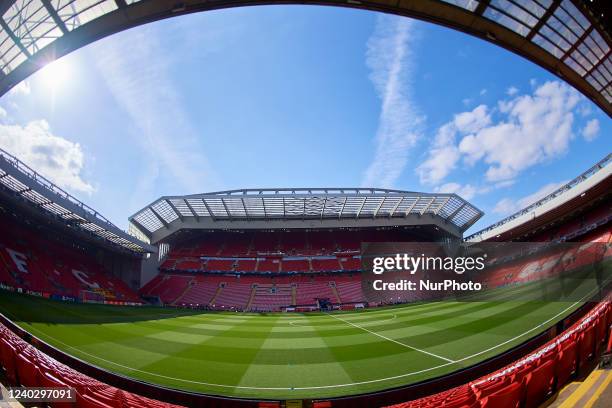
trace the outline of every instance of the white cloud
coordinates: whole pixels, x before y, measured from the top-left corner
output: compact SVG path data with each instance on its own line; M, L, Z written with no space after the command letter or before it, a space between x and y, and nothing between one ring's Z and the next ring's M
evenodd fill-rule
M516 95L519 91L519 89L513 86L511 86L506 90L506 94L509 96L512 96Z
M7 113L5 109L1 107L0 108L0 119L3 119L7 117Z
M12 88L8 93L9 96L22 95L26 96L30 94L31 93L31 89L30 84L28 80L23 80Z
M598 120L596 119L592 119L587 122L585 126L582 130L581 132L585 140L590 141L594 140L598 135L600 129L600 125Z
M471 111L458 114L454 116L454 123L457 130L462 133L472 133L478 131L491 123L491 118L485 105L480 105Z
M515 183L517 175L529 167L554 159L566 153L573 138L574 109L578 107L581 99L577 91L558 81L545 83L536 88L532 94L520 95L498 102L498 109L490 109L485 105L481 105L472 110L456 114L452 120L439 128L429 148L426 159L416 168L421 184L431 185L435 191L454 192L469 197L495 189L507 188ZM484 165L485 184L476 187L472 184L444 183L445 179L456 169L461 162L468 166ZM506 213L523 205L525 201L517 205L516 201L502 199L497 207L497 212ZM598 122L588 123L583 130L585 138L597 134Z
M459 144L459 150L469 165L481 160L489 166L486 172L487 181L495 182L513 179L523 170L534 165L557 157L567 152L570 140L574 137L572 128L574 117L573 111L580 99L578 92L559 81L545 83L537 88L532 95L524 95L499 103L500 113L506 117L497 123L483 128L476 132L463 138Z
M535 192L518 200L514 200L509 198L505 198L499 201L494 208L492 212L502 215L509 215L525 208L550 194L568 182L566 181L555 183L550 183L545 185Z
M468 98L464 98L462 101L463 105L467 106L471 104L473 100L474 99Z
M16 125L8 125L0 124L0 147L17 157L25 163L61 187L90 194L94 191L94 187L82 178L82 172L84 165L84 155L80 145L53 134L47 122L43 120L29 122L26 126Z
M367 48L366 61L371 73L370 78L382 103L377 132L375 138L375 148L374 159L366 170L362 182L362 186L373 186L392 187L407 164L409 152L421 134L421 128L424 118L419 114L411 95L412 84L409 77L413 74L413 59L412 49L415 41L414 24L411 20L394 16L382 15L378 17L375 31L368 41Z
M442 185L435 189L434 190L439 193L453 193L458 195L466 200L470 200L479 192L478 188L470 184L461 185L460 183L451 182Z
M465 112L455 115L452 121L444 125L439 129L433 142L427 159L416 170L419 176L421 183L432 184L438 183L446 177L455 167L461 156L461 154L456 144L456 139L457 135L463 135L478 131L491 123L491 118L485 105L480 105L471 111Z
M95 53L99 69L111 93L119 105L129 115L129 126L125 127L126 136L131 135L140 148L146 164L147 176L143 178L132 198L154 193L154 189L162 182L170 183L174 193L193 193L218 185L217 176L211 168L202 141L202 137L194 128L184 106L183 100L177 92L173 77L170 73L170 61L161 38L156 32L154 26L147 26L133 32L120 34L129 37L129 41L108 41L96 44Z

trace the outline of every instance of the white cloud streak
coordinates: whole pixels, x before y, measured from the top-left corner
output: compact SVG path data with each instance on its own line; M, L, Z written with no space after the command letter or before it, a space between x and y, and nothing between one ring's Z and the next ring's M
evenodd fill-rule
M191 124L170 73L170 60L153 27L147 26L130 33L129 41L116 41L99 44L95 50L99 70L103 76L111 93L119 105L127 114L135 131L130 132L141 148L141 152L145 157L147 175L145 183L140 183L134 195L151 194L162 174L172 180L173 193L194 193L215 184L217 179L203 151L202 140Z
M414 71L412 50L415 42L414 22L405 18L383 15L378 17L375 31L367 43L366 61L371 73L370 78L382 103L377 132L375 138L375 150L373 160L363 175L362 186L393 187L407 164L409 154L421 134L421 127L425 117L420 115L411 95L411 77Z

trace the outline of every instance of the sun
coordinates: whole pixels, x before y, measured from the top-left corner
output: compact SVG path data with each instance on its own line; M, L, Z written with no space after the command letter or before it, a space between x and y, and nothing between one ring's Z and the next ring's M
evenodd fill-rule
M46 65L40 70L39 75L42 84L50 91L57 91L66 85L72 74L72 66L66 58L61 58L51 62Z

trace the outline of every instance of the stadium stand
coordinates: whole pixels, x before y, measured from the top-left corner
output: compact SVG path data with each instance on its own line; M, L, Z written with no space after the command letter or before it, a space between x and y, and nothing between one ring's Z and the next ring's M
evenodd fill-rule
M361 260L355 249L364 241L384 241L387 233L394 240L408 240L412 238L395 230L337 231L264 232L260 239L257 230L243 233L221 232L217 235L208 232L197 238L192 238L170 252L160 268L161 273L141 290L141 294L160 298L163 303L183 306L260 311L277 311L296 306L319 307L319 299L328 299L336 306L365 303L360 274ZM555 231L564 231L556 242L565 242L570 235L575 242L609 242L611 237L610 216L610 199L591 207L594 213L581 211L566 216L564 222L554 224ZM526 282L556 273L557 257L554 253L543 257L532 257L532 261L508 262L489 275L485 283L491 288ZM381 299L369 305L415 301L418 295L401 293L395 300ZM233 236L239 236L242 243L231 249L233 256L210 256L224 252ZM565 268L571 260L577 268L584 255L565 253ZM538 235L532 235L532 241L546 241L550 236L546 229ZM197 286L191 282L194 276L199 279Z
M5 326L0 323L0 353L4 374L11 384L29 387L73 387L76 391L76 403L55 403L51 406L64 408L73 407L101 408L112 407L153 408L171 408L179 406L144 397L131 392L113 387L81 373L59 362L40 351L15 334Z
M609 300L600 303L584 317L563 333L523 358L495 372L464 385L416 400L390 406L388 408L409 408L440 407L448 408L463 407L530 407L538 407L572 379L580 375L593 363L596 350L606 345L606 333L595 335L599 327L609 327L612 322L612 305Z
M82 246L70 245L64 237L56 233L50 234L34 224L5 211L0 213L0 230L4 232L0 236L0 285L7 289L36 294L48 297L52 296L75 299L96 300L124 303L142 303L140 296L122 280L107 273L91 254L87 253Z

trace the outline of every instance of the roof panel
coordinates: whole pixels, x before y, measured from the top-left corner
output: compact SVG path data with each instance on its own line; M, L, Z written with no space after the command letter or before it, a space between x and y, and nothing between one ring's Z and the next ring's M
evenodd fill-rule
M175 214L168 203L172 202L184 218L195 216L186 208L188 202L198 217L209 217L214 221L232 219L230 220L293 219L370 218L404 217L410 214L430 214L446 219L462 231L483 214L482 212L468 202L453 194L432 194L393 190L348 188L304 189L251 189L224 191L178 197L162 197L129 218L141 225L151 234L165 227L158 217L163 217L166 222L182 222L178 217L172 218L164 214ZM205 207L209 209L213 216L204 212Z
M109 242L119 244L122 248L137 252L155 252L154 248L121 230L107 220L94 210L54 184L10 154L0 149L0 184L39 209L46 215L60 219L73 225L77 225L86 230Z
M372 0L361 7L384 7L387 11L420 18L456 28L500 44L530 59L570 82L602 107L608 114L612 114L605 83L594 89L590 85L597 79L587 78L592 67L597 67L607 54L611 44L610 33L598 11L604 7L585 0L431 0L428 9L424 11L419 2L389 2L385 0ZM172 16L173 11L164 0L151 0L144 2L133 0L6 0L2 19L5 24L0 30L0 69L6 76L0 79L1 84L0 93L6 93L9 89L45 64L50 58L73 50L108 34L135 26L143 22ZM193 0L180 5L188 12L229 5L215 0ZM75 29L90 22L99 21L104 17L103 22L89 33ZM63 36L70 36L69 40L63 42L60 53L48 46ZM490 30L481 28L485 19L497 24ZM279 194L289 194L293 190L284 188L276 190ZM567 69L575 71L580 77L567 76ZM236 1L231 6L248 5ZM25 69L15 70L25 62ZM353 2L352 6L359 7L360 2ZM301 189L297 194L308 193ZM323 4L338 4L330 1ZM522 42L520 36L528 40ZM131 13L132 8L138 12Z

